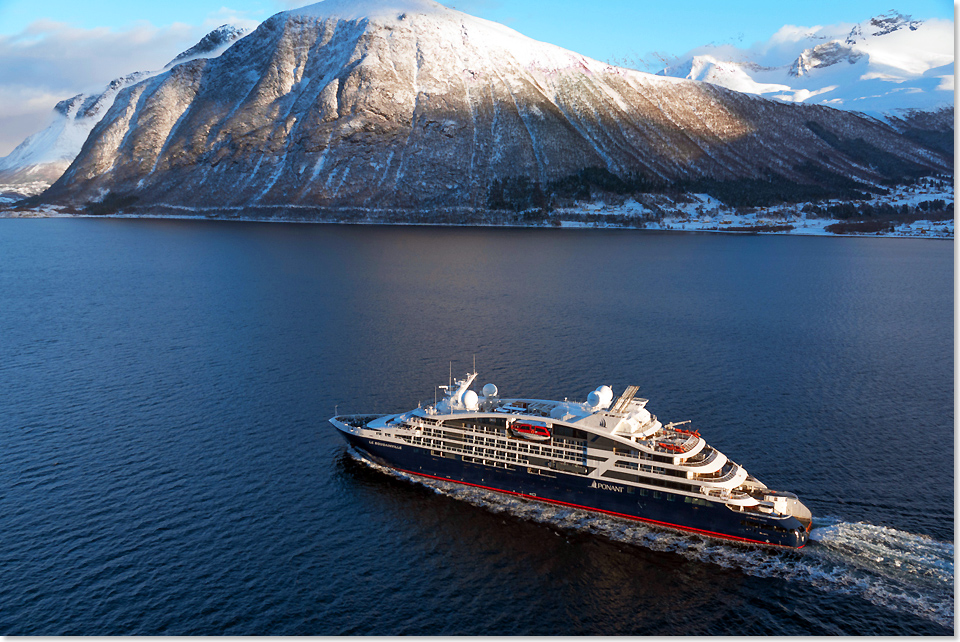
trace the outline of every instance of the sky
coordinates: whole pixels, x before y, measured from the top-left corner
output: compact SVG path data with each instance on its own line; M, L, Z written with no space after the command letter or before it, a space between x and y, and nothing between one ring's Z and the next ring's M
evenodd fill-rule
M0 157L10 152L25 136L44 127L51 117L50 110L58 101L81 92L99 91L112 79L134 71L159 69L213 28L225 23L251 27L277 12L311 3L293 0L163 0L146 3L115 0L0 0ZM800 2L771 2L767 0L594 0L445 0L441 3L479 17L500 22L530 37L564 47L596 59L644 70L653 69L657 58L678 56L706 44L733 44L743 48L768 39L784 25L810 26L859 22L893 9L917 19L954 18L954 4L946 0L898 0L895 4L878 0L804 0Z

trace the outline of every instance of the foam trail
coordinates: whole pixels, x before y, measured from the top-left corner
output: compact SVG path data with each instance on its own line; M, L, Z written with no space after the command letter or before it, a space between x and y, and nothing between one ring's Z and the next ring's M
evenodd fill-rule
M878 606L920 616L952 629L954 621L954 544L891 528L864 523L849 523L833 517L815 518L809 544L800 551L739 545L706 538L699 535L652 528L642 523L586 511L547 504L481 489L405 474L377 465L353 449L349 449L351 456L376 469L396 477L424 485L438 493L499 513L503 512L569 531L599 535L621 543L641 546L654 551L680 554L689 559L737 569L749 575L804 582L826 592L857 595Z

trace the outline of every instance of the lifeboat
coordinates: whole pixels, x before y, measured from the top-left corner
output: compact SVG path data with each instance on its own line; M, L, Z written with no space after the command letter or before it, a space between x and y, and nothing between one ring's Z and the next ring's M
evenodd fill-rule
M657 445L662 449L678 453L683 453L685 452L683 448L674 444L662 442L659 442Z
M551 434L549 430L545 425L541 425L529 423L514 423L509 426L509 431L511 435L517 438L538 442L544 442L551 440Z

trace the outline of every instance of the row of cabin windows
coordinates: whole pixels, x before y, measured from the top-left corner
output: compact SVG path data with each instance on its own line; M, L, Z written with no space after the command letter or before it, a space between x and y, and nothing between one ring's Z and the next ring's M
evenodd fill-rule
M686 471L679 471L670 469L666 469L662 467L636 463L622 460L617 460L614 465L617 467L644 472L675 477L686 478Z
M460 428L480 432L486 432L501 433L505 430L507 421L505 418L487 418L480 420L475 419L470 421L464 420L446 420L443 425L455 428Z
M467 444L476 444L530 453L553 458L574 461L581 461L584 457L579 453L573 453L557 448L525 443L521 441L500 439L466 434L462 435L453 432L425 429L423 439L429 439L433 437L440 437L462 441ZM421 443L419 437L415 437L413 443Z
M650 477L625 473L614 470L610 470L603 473L603 476L610 477L627 481L661 487L688 492L695 492L700 487L695 487L689 484L685 484L671 481L657 477Z
M616 455L628 457L636 459L647 460L662 463L673 463L673 457L642 452L634 449L626 448L623 445L606 438L599 437L590 441L591 446L599 449L612 451Z
M414 437L410 443L429 447L442 448L461 453L487 453L500 459L518 460L517 455L508 451L516 451L550 458L581 462L583 457L558 449L509 440L463 435L464 444L447 442L427 437ZM663 468L623 461L618 461L614 464L618 467L656 474L682 477L686 474L682 471L665 470ZM640 482L683 490L693 489L691 486L632 475L622 476L611 471L610 475L630 481L650 480ZM446 431L426 430L423 432L435 435L455 438L460 436ZM506 450L506 453L499 453L491 448L500 448ZM466 445L474 442L477 446Z
M497 418L471 422L460 420L449 420L442 425L453 428L459 428L471 431L492 434L505 434L507 419ZM566 440L578 440L583 443L575 443L575 447L582 447L586 442L588 435L585 431L560 425L552 425L551 432L554 438L558 438Z
M527 467L527 472L530 474L534 474L547 477L555 478L557 476L554 472L547 470Z
M742 526L752 530L759 531L765 529L771 529L776 532L785 533L791 532L791 530L775 524L768 524L760 523L750 520L741 520L740 522Z
M491 441L488 445L510 449L505 451L489 447L477 446L445 441L427 437L402 438L409 443L420 446L445 450L463 454L480 455L488 457L513 461L526 462L522 455L516 452L510 452L519 450L523 453L536 454L543 456L551 456L555 459L565 459L577 462L581 461L580 457L559 451L554 456L549 452L551 449L510 442L506 444Z
M561 425L554 425L552 433L556 437L562 437L571 439L584 440L588 439L588 433L582 430L577 429Z
M461 458L464 462L481 464L484 465L501 468L508 470L515 470L514 466L510 465L509 463L498 461L473 457L464 455Z

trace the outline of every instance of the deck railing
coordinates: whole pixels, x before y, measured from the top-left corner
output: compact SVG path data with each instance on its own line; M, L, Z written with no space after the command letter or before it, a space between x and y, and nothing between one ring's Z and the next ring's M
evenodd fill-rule
M685 466L690 467L702 467L707 465L711 463L717 459L719 455L719 452L713 449L709 454L695 461L687 460L684 462Z

